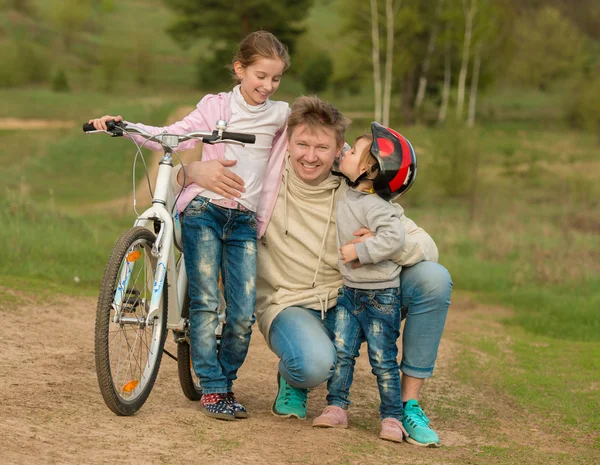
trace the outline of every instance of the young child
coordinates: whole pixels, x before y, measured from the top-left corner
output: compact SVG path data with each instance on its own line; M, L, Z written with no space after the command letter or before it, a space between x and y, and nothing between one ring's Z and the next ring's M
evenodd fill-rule
M347 411L349 404L349 390L352 383L355 362L362 342L367 341L369 359L379 387L382 428L379 438L399 442L403 440L401 387L396 344L400 327L400 267L390 259L400 252L404 244L404 230L397 211L389 201L406 191L415 179L416 159L410 143L401 135L376 123L371 123L372 136L363 135L357 138L352 149L343 153L336 170L342 173L350 187L338 201L336 214L338 247L340 254L339 265L343 280L335 310L327 313L327 326L333 329L337 358L336 370L328 383L327 407L313 422L314 427L347 427ZM355 238L353 233L364 227L376 234L362 242L341 246Z
M198 104L196 109L181 121L166 127L154 127L136 124L152 134L164 132L178 134L194 131L213 131L217 119L226 120L228 131L256 135L256 143L243 147L232 144L204 145L203 159L236 160L236 165L229 168L244 180L244 191L238 200L232 200L191 183L182 192L176 207L182 214L182 230L184 257L189 280L191 349L193 368L199 379L202 390L201 409L207 416L227 420L247 417L246 408L235 399L232 388L238 370L246 358L254 321L256 260L259 204L266 203L261 197L268 185L277 185L282 171L286 145L285 129L289 111L289 104L269 100L278 88L284 71L290 66L287 48L273 35L263 30L250 34L242 40L232 62L232 68L238 83L231 92L205 96ZM218 355L215 334L218 323L219 294L218 289L219 270L222 276L227 304L225 326ZM106 120L123 118L107 116L91 121L97 129L106 129ZM187 141L179 145L178 150L186 150L196 145L198 141ZM159 150L159 145L148 142L144 146Z

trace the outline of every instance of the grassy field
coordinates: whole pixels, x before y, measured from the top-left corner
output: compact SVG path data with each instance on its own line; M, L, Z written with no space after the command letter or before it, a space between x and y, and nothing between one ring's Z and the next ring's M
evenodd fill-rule
M500 309L479 319L478 327L452 336L461 349L455 375L462 385L507 399L526 415L541 418L540 429L563 435L583 448L572 463L591 463L600 453L600 393L598 383L600 366L600 187L596 181L600 170L600 148L596 135L567 129L560 122L556 96L533 92L506 91L487 96L481 103L482 124L470 132L420 126L403 128L394 123L415 145L419 161L419 176L416 185L402 200L408 215L433 235L441 251L441 262L452 272L456 295ZM109 250L121 231L132 223L133 213L119 209L108 213L93 206L125 197L131 190L132 145L125 141L82 135L79 125L92 116L113 112L122 114L131 120L160 125L176 107L195 102L200 94L191 91L180 94L133 92L109 95L93 91L58 94L42 89L0 91L0 117L36 118L74 122L73 129L20 131L0 130L4 150L0 155L1 200L5 206L1 211L0 251L5 258L0 265L3 285L30 294L95 294ZM525 448L519 450L491 447L479 452L481 460L496 463L553 463L561 454L549 456ZM432 406L440 417L461 416L461 402L473 401L461 398ZM456 186L470 183L472 154L478 154L477 188L456 193ZM365 110L366 96L336 102L342 110ZM493 430L495 422L479 412L468 417L475 423ZM355 120L349 139L368 128L369 118ZM455 159L461 169L452 172L450 147L466 155ZM297 85L293 83L278 96L291 100ZM14 299L13 293L3 294L1 298ZM494 324L502 324L502 331L494 331Z

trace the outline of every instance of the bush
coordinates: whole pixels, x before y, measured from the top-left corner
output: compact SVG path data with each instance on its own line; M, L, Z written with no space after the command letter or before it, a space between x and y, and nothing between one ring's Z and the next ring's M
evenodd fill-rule
M48 73L49 63L43 49L34 43L24 40L4 42L0 48L0 60L4 65L0 67L0 87L13 87L26 85L32 83L38 83L48 81Z
M52 90L56 92L70 92L70 87L68 81L67 75L64 69L59 68L56 72L52 79L51 86Z
M318 93L326 90L333 72L333 63L329 55L324 52L316 51L307 58L299 76L303 84L309 93Z
M476 187L476 178L477 174L476 165L479 148L477 142L477 136L475 130L467 128L452 120L448 120L439 134L434 153L435 159L435 172L438 184L446 195L450 197L461 198L472 196Z
M563 106L566 120L573 127L587 129L600 132L600 78L594 79L583 79L579 80L573 84L572 91L567 93L567 97Z

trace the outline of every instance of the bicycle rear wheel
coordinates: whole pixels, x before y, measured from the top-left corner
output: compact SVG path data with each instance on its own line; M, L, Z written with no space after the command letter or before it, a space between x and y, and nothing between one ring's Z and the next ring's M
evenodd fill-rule
M107 406L117 415L133 415L147 400L158 374L167 332L167 281L164 282L161 303L157 317L148 322L147 318L155 281L156 258L152 256L151 251L156 238L152 232L142 227L134 227L123 234L114 247L112 251L103 276L97 308L95 334L95 347L96 369L100 390Z
M189 341L189 334L177 343L177 357L178 373L181 387L184 394L189 400L194 401L200 400L202 393L198 379L195 374L192 366L191 353L191 349ZM189 313L190 299L188 293L186 292L182 307L182 317L188 319L189 319Z

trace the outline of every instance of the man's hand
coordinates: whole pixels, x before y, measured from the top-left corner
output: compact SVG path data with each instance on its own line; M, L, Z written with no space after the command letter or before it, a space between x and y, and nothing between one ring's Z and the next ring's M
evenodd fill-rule
M349 246L353 246L354 254L355 252L354 244L364 242L367 238L374 237L374 234L367 228L361 228L353 233L356 238L348 242L340 248L340 252L344 248ZM350 265L354 269L358 268L362 266L360 261L356 261Z
M211 160L205 161L193 162L185 165L185 177L183 168L178 172L177 180L180 185L184 185L184 177L185 179L185 188L191 184L195 184L210 191L229 199L239 198L241 193L245 192L244 181L227 167L235 165L238 162L234 160Z
M346 245L351 244L355 244L363 242L368 238L373 237L376 235L367 228L361 228L353 233L354 236L358 236L356 238L348 242Z
M347 244L339 248L340 256L340 257L343 262L343 264L347 264L348 263L358 259L355 246L354 244Z

